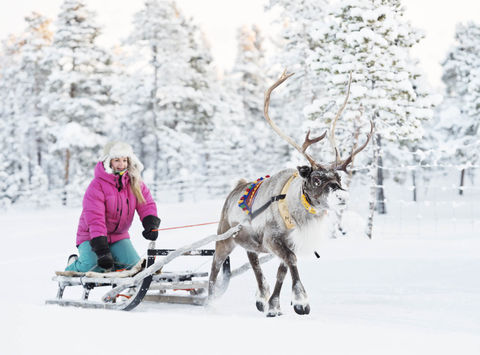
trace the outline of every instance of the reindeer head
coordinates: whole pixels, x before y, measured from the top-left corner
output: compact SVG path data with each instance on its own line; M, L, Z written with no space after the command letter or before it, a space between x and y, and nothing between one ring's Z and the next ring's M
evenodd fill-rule
M342 160L339 154L335 141L335 128L337 120L341 115L348 101L352 77L351 73L349 79L347 93L345 100L332 122L329 139L335 154L335 162L328 164L321 164L315 161L306 151L309 146L322 140L327 135L327 131L317 138L310 139L310 131L307 132L304 143L301 147L294 142L290 137L283 133L275 123L269 117L268 110L272 91L290 77L293 73L288 74L284 71L281 77L265 92L264 109L264 115L268 123L279 136L290 144L306 158L311 166L302 166L297 168L301 177L303 178L303 193L312 205L328 208L327 197L333 192L343 189L341 185L341 179L337 171L342 171L347 172L347 166L352 163L355 156L366 147L373 133L374 127L373 122L370 120L371 128L367 136L365 143L356 149L352 149L351 153L346 159Z
M297 168L303 180L302 185L302 193L311 205L323 208L329 208L330 203L329 202L331 195L337 193L337 191L344 191L341 185L341 179L338 173L332 170L328 170L321 168L313 169L309 166L302 166Z

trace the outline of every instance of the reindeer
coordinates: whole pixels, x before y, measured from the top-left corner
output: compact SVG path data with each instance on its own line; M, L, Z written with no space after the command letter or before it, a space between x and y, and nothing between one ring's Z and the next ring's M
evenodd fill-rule
M279 296L287 270L291 273L293 297L292 304L296 313L301 315L309 314L310 308L305 290L299 276L296 252L296 238L309 228L325 218L325 213L329 208L329 196L342 189L341 180L337 171L345 171L355 156L366 147L373 133L374 123L370 121L371 129L364 144L350 154L345 160L341 159L335 144L334 133L335 124L347 103L350 90L351 76L349 80L347 93L344 103L336 115L331 127L330 140L335 152L335 162L327 165L317 163L306 151L309 146L322 140L327 132L316 138L311 139L309 130L302 146L298 146L291 138L284 134L269 117L268 110L272 91L291 76L284 71L280 78L266 91L264 102L264 116L268 123L278 135L289 143L307 159L309 165L301 166L296 169L287 169L279 172L262 182L257 191L255 199L255 206L262 206L263 211L252 219L245 215L244 211L238 206L238 202L249 183L242 179L228 196L223 207L217 233L222 234L235 225L242 224L242 230L234 237L216 242L214 258L212 263L209 282L209 299L214 297L215 285L220 268L228 256L238 244L246 249L248 258L254 272L258 286L256 306L259 311L265 312L268 303L267 317L281 316ZM267 253L275 255L280 259L274 291L271 295L269 288L260 266L258 253Z

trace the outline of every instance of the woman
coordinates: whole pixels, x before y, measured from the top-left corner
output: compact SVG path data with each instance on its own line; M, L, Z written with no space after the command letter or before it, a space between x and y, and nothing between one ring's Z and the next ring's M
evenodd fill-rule
M105 147L102 161L98 162L95 168L95 176L86 191L83 201L83 209L78 226L76 243L80 256L74 255L70 256L66 271L74 271L83 272L92 271L101 272L111 269L131 269L140 259L131 242L128 231L132 223L136 209L144 227L143 236L147 239L153 241L157 239L160 220L157 216L157 209L149 190L141 180L140 172L143 170L143 166L133 152L131 146L123 142L109 142Z

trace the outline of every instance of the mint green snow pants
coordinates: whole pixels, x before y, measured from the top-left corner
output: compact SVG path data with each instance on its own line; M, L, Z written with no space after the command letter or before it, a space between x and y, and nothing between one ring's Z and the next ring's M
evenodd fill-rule
M109 245L114 261L114 270L125 269L129 269L136 265L140 258L133 246L130 239L124 239ZM69 271L86 272L90 271L99 272L103 272L106 270L97 266L97 255L92 250L89 241L86 241L78 246L79 258L65 269L65 271Z

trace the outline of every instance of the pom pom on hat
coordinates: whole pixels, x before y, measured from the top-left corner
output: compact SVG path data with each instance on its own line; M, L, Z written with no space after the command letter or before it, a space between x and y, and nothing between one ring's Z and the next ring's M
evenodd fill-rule
M110 166L110 161L115 158L127 157L130 161L131 167L129 167L129 171L132 168L140 173L144 169L143 164L139 160L134 153L132 147L128 143L121 141L113 141L106 144L103 150L103 154L101 158L105 171L109 173L113 174L113 170Z

